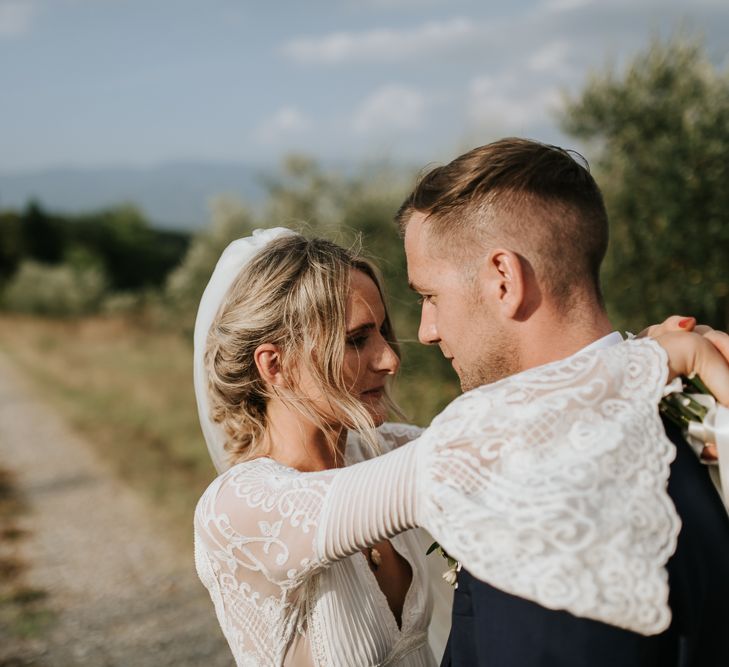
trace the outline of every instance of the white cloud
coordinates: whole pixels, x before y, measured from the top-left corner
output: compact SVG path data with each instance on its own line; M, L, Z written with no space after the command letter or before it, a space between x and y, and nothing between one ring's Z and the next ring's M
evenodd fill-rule
M553 74L564 71L567 66L567 57L569 53L569 46L567 42L562 40L551 42L546 44L528 58L527 62L527 66L530 71L541 73L549 73Z
M354 117L353 128L358 134L378 134L396 131L407 131L419 129L424 124L426 103L425 97L419 91L402 85L390 84L380 88L366 98Z
M546 0L541 4L542 9L551 12L558 12L569 11L582 8L592 4L593 0Z
M288 140L294 135L299 134L310 126L308 120L296 107L286 106L280 109L269 118L264 121L258 129L256 133L257 138L265 143L277 143L281 140Z
M10 37L24 35L29 29L33 19L37 13L37 5L31 0L0 0L0 37Z
M512 74L495 77L484 76L475 78L470 82L468 98L468 117L472 124L478 127L490 126L501 131L522 131L530 126L544 121L560 107L562 97L555 87L532 87L524 84L523 78Z
M414 28L401 30L384 28L362 32L337 32L318 38L305 38L294 40L282 47L285 54L298 62L320 64L338 64L354 61L388 61L414 57L420 54L460 46L478 34L478 28L473 21L461 18L455 18L450 20L429 22Z
M414 8L426 8L441 5L448 6L448 0L349 0L349 4L354 5L360 8L363 6L370 6L378 8L387 9Z

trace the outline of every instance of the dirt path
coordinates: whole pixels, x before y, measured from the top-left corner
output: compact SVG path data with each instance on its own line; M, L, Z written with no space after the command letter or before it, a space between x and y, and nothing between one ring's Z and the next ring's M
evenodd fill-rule
M231 666L233 661L217 625L208 596L195 576L191 553L181 553L157 531L142 500L112 476L83 440L76 436L48 406L34 397L25 381L6 359L0 356L0 463L15 474L16 484L29 509L19 522L29 532L17 546L20 558L29 564L23 576L28 586L48 593L43 604L54 616L40 636L14 644L0 631L0 665L89 666Z

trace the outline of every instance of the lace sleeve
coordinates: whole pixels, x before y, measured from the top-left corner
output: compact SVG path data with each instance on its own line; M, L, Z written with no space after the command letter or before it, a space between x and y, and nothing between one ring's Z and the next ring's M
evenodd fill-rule
M223 574L244 586L255 580L256 595L294 589L312 571L409 528L423 526L476 576L508 592L557 608L648 634L663 630L670 621L665 563L675 547L680 521L665 490L674 449L664 434L657 408L667 374L666 355L656 342L641 340L579 355L466 393L442 412L420 438L379 457L340 469L304 474L265 459L236 466L213 483L197 506L196 525L203 550L213 558L218 582Z
M274 585L284 589L294 586L312 570L415 526L417 497L416 485L417 463L415 456L416 442L379 457L350 467L313 473L302 473L265 458L237 466L218 478L202 497L196 512L196 526L206 537L206 543L232 571L240 570L257 573Z
M674 448L665 435L657 408L667 378L667 358L662 348L651 340L639 340L569 358L464 394L439 415L421 438L424 477L421 521L451 555L461 561L475 576L503 590L554 609L560 609L646 634L662 632L670 623L666 563L675 548L680 522L666 489Z

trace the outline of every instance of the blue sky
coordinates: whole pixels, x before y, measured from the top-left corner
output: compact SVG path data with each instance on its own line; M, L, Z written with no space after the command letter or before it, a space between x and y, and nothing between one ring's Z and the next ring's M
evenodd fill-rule
M302 151L327 160L389 160L422 163L450 158L462 149L511 133L568 144L554 121L563 91L578 91L589 69L620 62L646 46L654 35L667 35L680 24L704 36L711 59L722 68L729 64L729 2L723 0L521 0L497 3L462 0L373 0L246 2L231 0L0 0L0 170L5 173L64 166L149 166L175 160L199 160L274 163L286 152Z

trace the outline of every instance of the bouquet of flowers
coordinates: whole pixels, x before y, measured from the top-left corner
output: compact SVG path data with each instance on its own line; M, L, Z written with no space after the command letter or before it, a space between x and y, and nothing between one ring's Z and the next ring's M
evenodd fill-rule
M711 410L716 408L716 400L698 376L674 379L667 387L659 408L662 414L686 432L690 437L692 446L696 449L702 461L709 462L716 460L715 440L710 438L710 433L706 429L704 422Z
M729 409L719 405L714 397L698 376L684 378L676 378L666 388L666 392L660 404L660 412L684 430L687 439L696 452L702 462L712 467L711 475L729 510Z
M729 436L729 411L717 403L715 398L698 376L677 378L667 386L663 399L660 404L661 413L684 430L691 444L705 463L714 464L718 463L719 451Z

